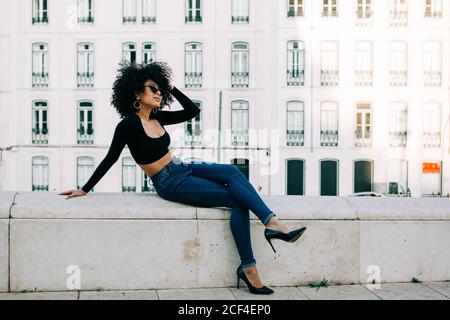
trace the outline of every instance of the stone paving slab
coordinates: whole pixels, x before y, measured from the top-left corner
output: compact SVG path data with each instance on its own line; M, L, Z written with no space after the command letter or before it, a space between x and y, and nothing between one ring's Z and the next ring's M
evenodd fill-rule
M79 300L159 300L158 295L156 290L126 290L124 291L81 291L80 293Z
M304 293L301 292L298 288L294 287L275 287L271 286L270 288L274 290L274 293L269 295L256 295L251 293L248 289L244 283L243 287L238 288L230 288L231 292L236 298L236 300L255 300L253 299L262 300L308 300Z
M200 289L169 289L157 290L158 294L160 300L178 300L176 299L185 300L235 300L235 298L228 288L202 288Z
M377 296L373 294L367 289L360 285L338 285L334 286L322 287L317 288L309 287L298 287L309 299L314 300L380 300Z
M372 290L372 292L384 300L448 300L444 295L440 294L426 286L420 283L382 283L380 289Z
M0 300L78 300L78 291L69 291L67 292L32 292L20 293L22 292L14 293L0 293Z
M444 295L448 298L450 299L450 281L446 281L448 282L423 282L424 285L429 287L434 290Z

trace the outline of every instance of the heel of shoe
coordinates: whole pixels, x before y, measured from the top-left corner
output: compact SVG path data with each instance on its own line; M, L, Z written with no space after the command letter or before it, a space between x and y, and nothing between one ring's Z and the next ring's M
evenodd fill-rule
M274 252L275 254L276 252L276 251L271 241L272 240L267 239L267 240L271 246Z

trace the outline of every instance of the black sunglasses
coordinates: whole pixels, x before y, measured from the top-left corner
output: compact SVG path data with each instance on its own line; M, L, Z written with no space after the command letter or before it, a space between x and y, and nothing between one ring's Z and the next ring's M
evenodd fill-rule
M161 94L161 90L155 85L153 84L151 85L144 86L144 88L146 87L151 88L149 89L153 92L152 93L156 94L159 90Z

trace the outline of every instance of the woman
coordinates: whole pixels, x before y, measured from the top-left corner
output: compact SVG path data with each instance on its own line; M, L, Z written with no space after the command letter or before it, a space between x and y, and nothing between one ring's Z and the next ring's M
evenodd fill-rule
M287 228L278 221L275 214L268 208L250 183L236 167L230 164L220 164L208 162L185 163L181 161L173 160L169 149L170 137L163 126L184 122L198 115L200 110L191 100L171 84L172 71L164 61L152 62L144 65L122 61L113 85L111 102L122 118L116 127L108 153L82 188L63 192L58 195L68 195L66 199L86 195L118 159L125 145L128 145L131 154L136 162L150 178L159 196L164 199L196 206L209 207L228 207L232 209L230 220L231 229L242 262L237 271L239 288L239 279L243 279L252 293L259 294L270 294L274 291L262 284L257 271L251 245L250 230L249 209L257 216L266 227L265 237L274 250L271 240L276 239L292 242L298 239L304 231L305 227L290 232ZM180 102L184 110L176 111L161 111L162 107L173 102L172 95Z

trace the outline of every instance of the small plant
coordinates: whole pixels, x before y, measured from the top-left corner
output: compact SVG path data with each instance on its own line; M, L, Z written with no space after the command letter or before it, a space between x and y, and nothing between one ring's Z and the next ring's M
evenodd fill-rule
M329 281L324 278L323 279L321 282L311 282L309 283L309 287L313 288L317 288L316 291L319 290L320 287L327 287L329 286L328 282Z
M432 192L432 197L441 197L441 193L439 192L436 193Z
M28 292L25 288L24 290L19 291L22 293L27 293Z
M411 282L414 283L421 283L421 281L415 277L412 277Z

